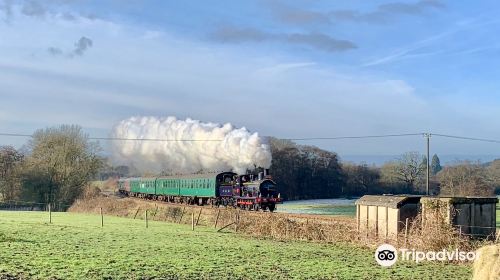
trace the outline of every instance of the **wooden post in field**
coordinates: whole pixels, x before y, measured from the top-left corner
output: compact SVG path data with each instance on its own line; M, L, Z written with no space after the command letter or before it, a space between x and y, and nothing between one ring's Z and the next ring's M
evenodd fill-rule
M240 217L240 211L239 208L235 214L235 232L239 231L238 230L239 223Z
M408 229L409 218L406 218L405 223L405 236L404 245L405 249L407 247L407 243Z
M140 209L140 207L138 207L134 216L134 219L136 219L136 217Z
M357 230L357 235L359 236L357 236L359 239L360 227L360 205L356 205L356 214Z
M52 223L52 216L51 205L49 202L48 206L49 216L49 223Z
M100 207L100 211L101 221L101 227L103 227L103 212L102 207Z
M385 240L387 243L388 237L388 229L389 231L388 223L389 225L388 216L388 207L385 207Z
M215 221L214 228L217 228L217 225L220 213L220 207L217 212L216 218Z
M146 208L145 213L145 225L147 229L148 227L148 211Z
M195 212L191 213L191 219L192 231L194 231L195 224L194 217L194 213Z
M233 222L231 223L230 223L224 226L217 230L217 232L220 232L224 229L234 224L234 222Z
M369 207L371 207L367 205L366 208L366 239L368 239L369 235Z
M155 202L155 211L153 215L154 216L156 216L158 210L158 206Z
M199 222L199 221L203 208L200 208L200 210L197 217L195 225L197 226Z
M421 225L422 231L425 225L425 205L422 205L421 212Z
M179 223L183 222L182 221L183 216L185 212L185 206L184 206L182 211L181 214L180 218L178 222Z

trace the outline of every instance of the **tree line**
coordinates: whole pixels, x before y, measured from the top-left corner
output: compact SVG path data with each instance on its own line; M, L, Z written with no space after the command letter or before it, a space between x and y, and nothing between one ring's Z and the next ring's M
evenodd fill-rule
M281 193L288 199L307 199L361 196L367 194L425 194L426 190L427 164L427 158L417 152L408 152L381 166L369 165L365 163L358 164L341 161L336 153L323 150L313 146L299 145L290 141L271 139L272 162L271 173L279 184ZM491 196L500 190L500 160L496 160L488 164L482 164L478 162L458 162L452 165L442 167L438 156L434 154L430 163L430 193L435 195L452 196Z
M91 180L104 180L111 178L141 175L137 169L127 166L114 166L100 156L101 149L97 142L91 142L79 126L64 125L36 131L26 145L18 150L10 146L0 147L0 201L19 200L43 203L57 203L69 205L83 193ZM425 192L427 158L416 152L408 152L395 159L380 166L342 162L336 153L324 150L313 146L299 145L291 141L272 138L270 142L272 157L271 173L277 183L284 198L288 200L345 197L354 197L366 194L400 194L405 193L420 194ZM438 155L433 155L431 162L431 193L449 196L490 196L500 189L500 159L486 164L474 162L464 162L442 167Z

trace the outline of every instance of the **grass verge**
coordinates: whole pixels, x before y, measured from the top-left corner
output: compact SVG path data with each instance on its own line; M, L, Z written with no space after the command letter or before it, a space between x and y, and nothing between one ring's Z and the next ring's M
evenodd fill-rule
M104 228L100 228L100 216L74 213L53 213L53 224L48 224L47 212L13 212L1 211L0 216L0 279L18 278L33 279L469 279L471 275L471 265L401 262L390 268L382 268L375 263L372 250L345 243L324 244L299 241L282 242L229 233L220 233L209 227L198 227L192 232L189 225L150 221L149 227L145 228L144 221L108 216L104 220Z

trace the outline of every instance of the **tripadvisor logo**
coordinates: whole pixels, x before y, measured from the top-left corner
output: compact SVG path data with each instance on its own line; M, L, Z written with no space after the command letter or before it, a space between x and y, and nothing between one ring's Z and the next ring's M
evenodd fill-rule
M375 253L375 259L379 265L386 267L392 266L397 260L398 256L397 255L397 251L395 247L391 245L387 244L381 244L377 249Z
M406 249L401 248L403 249L399 249L399 256L400 260L407 261L413 261L417 263L424 261L460 261L464 262L469 261L473 261L479 256L474 252L464 252L457 249L453 251L449 251L445 249L437 252L431 251L426 252ZM387 244L382 244L376 249L375 254L375 259L379 265L386 267L394 265L398 259L398 250L394 246Z

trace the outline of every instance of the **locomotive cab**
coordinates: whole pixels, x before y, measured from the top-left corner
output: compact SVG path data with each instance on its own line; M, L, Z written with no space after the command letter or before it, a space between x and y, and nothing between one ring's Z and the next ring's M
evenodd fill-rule
M217 175L216 178L218 193L219 196L224 197L232 197L234 194L234 189L233 191L234 186L233 177L237 174L230 172L225 172ZM224 203L227 204L227 201Z

